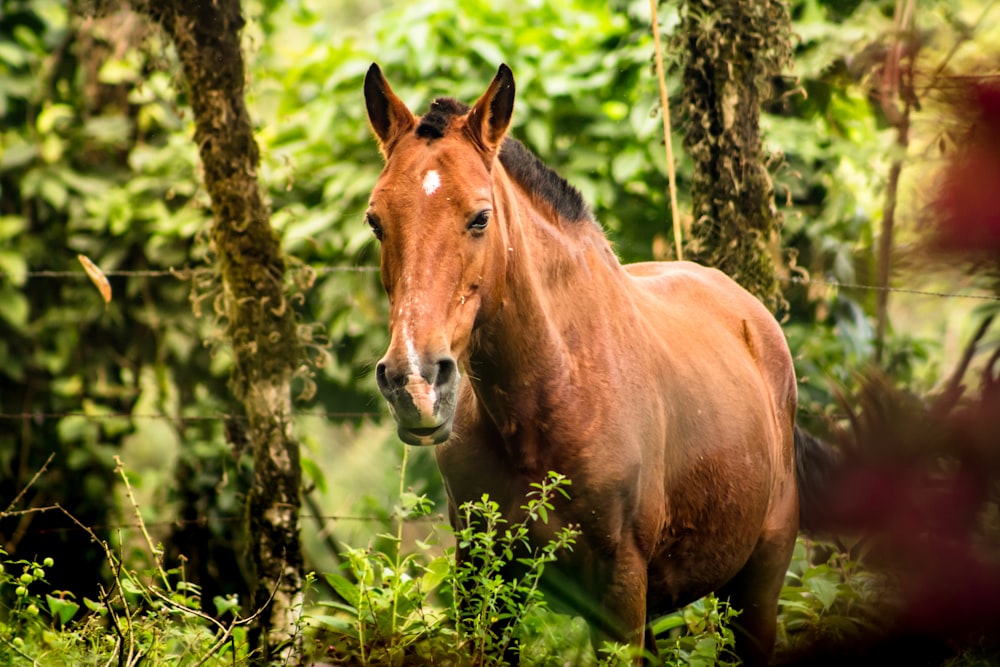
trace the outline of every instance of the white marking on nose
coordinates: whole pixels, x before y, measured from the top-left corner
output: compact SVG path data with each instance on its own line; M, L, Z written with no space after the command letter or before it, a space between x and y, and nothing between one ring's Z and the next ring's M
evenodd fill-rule
M425 175L423 182L423 189L426 195L429 196L433 195L439 188L441 183L439 173L435 170L429 170Z
M408 375L420 376L420 358L417 352L407 325L405 322L402 328L403 341L407 352L407 359L409 363Z

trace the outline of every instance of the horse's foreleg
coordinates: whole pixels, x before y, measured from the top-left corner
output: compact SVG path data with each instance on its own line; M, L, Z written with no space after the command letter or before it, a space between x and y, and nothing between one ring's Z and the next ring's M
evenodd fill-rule
M610 576L608 585L600 601L601 611L588 619L591 630L591 638L595 651L599 651L603 643L607 641L627 644L635 648L637 655L642 656L646 635L647 563L637 549L621 549L616 556ZM642 658L637 658L637 664L641 663Z

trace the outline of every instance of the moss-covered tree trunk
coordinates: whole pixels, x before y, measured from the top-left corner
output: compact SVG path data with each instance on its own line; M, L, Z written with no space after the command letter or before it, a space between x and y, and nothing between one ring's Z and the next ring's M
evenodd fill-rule
M774 256L781 220L774 204L773 186L765 165L759 130L760 94L770 76L777 74L790 57L789 34L790 19L784 4L776 0L685 0L682 4L683 107L687 121L684 144L695 165L692 185L693 221L685 257L723 270L775 311L783 301L776 275Z
M262 662L281 655L296 661L300 640L297 630L302 598L302 560L298 525L301 473L298 448L291 431L291 378L301 356L292 310L284 297L283 282L285 268L278 238L270 225L269 213L256 180L259 156L244 98L244 67L239 34L244 24L239 0L132 0L133 6L156 21L172 39L182 64L196 124L194 140L199 147L206 187L211 197L214 221L211 236L220 271L228 336L234 352L233 391L244 406L248 422L247 435L253 450L254 478L247 506L252 561L255 571L253 609L262 609L254 633Z

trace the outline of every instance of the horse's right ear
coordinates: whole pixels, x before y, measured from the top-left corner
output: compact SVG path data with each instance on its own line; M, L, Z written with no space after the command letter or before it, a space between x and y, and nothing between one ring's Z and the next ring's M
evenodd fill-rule
M400 99L392 91L380 68L374 62L367 72L364 83L364 93L369 121L378 140L383 154L387 156L390 149L395 140L414 127L416 121L414 116Z

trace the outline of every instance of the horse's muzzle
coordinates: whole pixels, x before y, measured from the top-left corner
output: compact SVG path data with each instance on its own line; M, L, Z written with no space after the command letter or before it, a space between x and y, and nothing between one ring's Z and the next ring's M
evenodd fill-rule
M376 381L379 389L388 402L393 416L397 423L398 436L407 444L420 446L439 444L450 438L455 409L459 373L455 361L449 356L439 358L432 362L415 364L409 357L402 363L396 363L388 354L376 366Z

